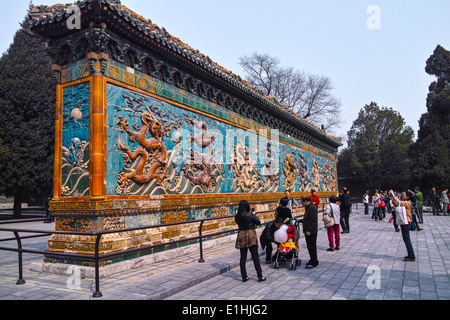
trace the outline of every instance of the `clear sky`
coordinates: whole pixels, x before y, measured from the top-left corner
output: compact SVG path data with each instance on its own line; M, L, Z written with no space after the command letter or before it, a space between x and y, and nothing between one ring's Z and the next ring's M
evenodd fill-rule
M256 0L190 0L153 1L149 0L122 0L122 4L166 30L235 74L244 75L242 68L238 65L239 57L253 52L268 53L279 58L282 64L308 72L326 75L332 80L335 88L334 93L343 103L343 125L335 134L344 137L361 108L372 101L399 111L409 125L417 132L419 118L426 110L426 99L429 84L435 79L424 72L426 62L438 43L450 51L450 0L415 1L383 0L290 0L278 1ZM18 0L12 1L0 0L3 9L0 13L0 52L6 51L27 11L30 0ZM64 0L33 0L34 4L52 5Z

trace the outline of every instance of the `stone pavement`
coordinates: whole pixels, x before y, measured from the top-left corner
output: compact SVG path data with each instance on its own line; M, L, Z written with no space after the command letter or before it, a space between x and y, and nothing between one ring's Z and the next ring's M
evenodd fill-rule
M423 300L450 300L450 216L434 216L425 212L423 231L410 232L417 259L415 262L402 262L406 250L400 233L396 233L392 225L385 220L376 222L360 210L353 210L351 217L351 233L341 235L341 251L327 252L328 244L325 230L321 229L318 236L318 254L320 265L315 269L304 269L305 262L309 259L303 235L300 241L300 257L302 264L295 270L289 270L288 265L275 269L261 260L266 282L258 282L251 260L247 264L250 281L242 283L239 271L239 251L234 248L235 235L229 236L223 244L205 250L205 263L198 263L198 252L188 254L178 258L135 269L101 280L100 287L103 297L96 299L92 298L94 283L92 279L75 279L73 275L61 275L30 271L31 263L42 261L42 256L24 253L24 285L17 286L17 253L0 251L0 300L208 300ZM24 248L45 249L46 243L45 238L24 240ZM33 223L21 226L25 228L52 229L52 224ZM0 232L0 238L11 237Z

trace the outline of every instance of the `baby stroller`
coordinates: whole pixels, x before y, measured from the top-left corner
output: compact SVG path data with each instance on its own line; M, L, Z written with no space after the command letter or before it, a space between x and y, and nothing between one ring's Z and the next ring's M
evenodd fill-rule
M301 265L301 261L298 257L298 242L300 238L300 231L299 222L296 221L294 224L284 225L278 230L276 232L275 238L281 244L277 251L275 255L276 257L273 263L273 268L278 269L282 265L286 264L286 262L290 262L289 267L290 270L296 270L297 266ZM295 239L294 240L294 245L290 245L286 242L291 238Z

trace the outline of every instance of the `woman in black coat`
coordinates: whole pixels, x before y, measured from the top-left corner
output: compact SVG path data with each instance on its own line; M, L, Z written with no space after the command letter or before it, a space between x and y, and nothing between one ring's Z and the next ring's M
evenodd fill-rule
M253 209L251 213L248 201L243 200L239 203L239 207L235 217L235 220L239 228L239 230L236 241L236 248L240 250L240 269L243 282L249 281L246 270L247 252L249 250L251 254L257 274L258 281L264 281L267 279L262 275L262 271L258 251L258 243L256 231L256 226L261 224Z

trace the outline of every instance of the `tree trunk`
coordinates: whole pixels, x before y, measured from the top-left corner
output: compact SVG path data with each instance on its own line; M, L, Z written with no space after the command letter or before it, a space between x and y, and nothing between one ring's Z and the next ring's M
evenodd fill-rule
M16 195L14 198L14 209L13 207L14 215L14 219L20 219L21 217L22 209L21 211L22 197L20 195Z

